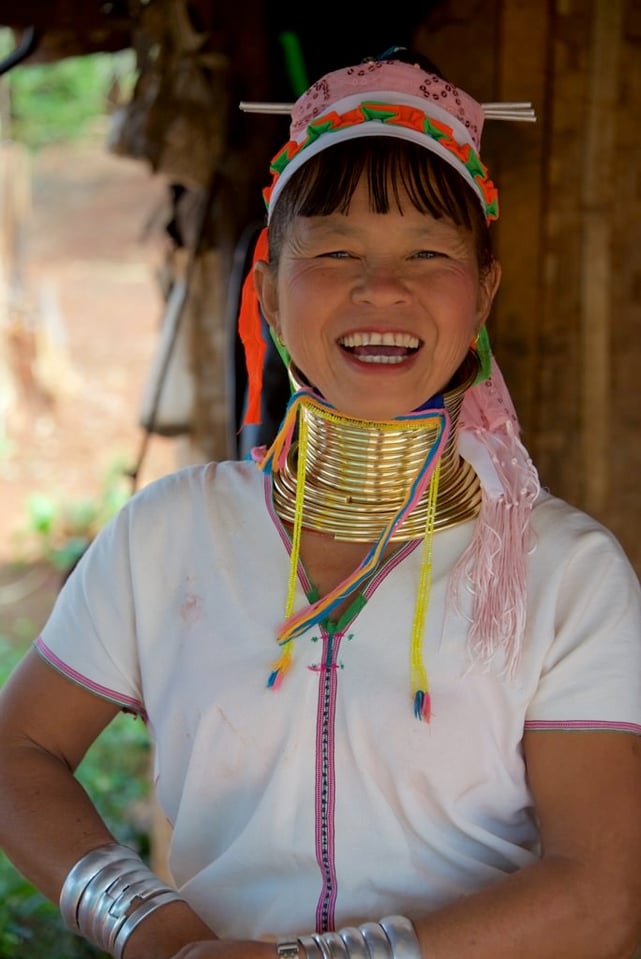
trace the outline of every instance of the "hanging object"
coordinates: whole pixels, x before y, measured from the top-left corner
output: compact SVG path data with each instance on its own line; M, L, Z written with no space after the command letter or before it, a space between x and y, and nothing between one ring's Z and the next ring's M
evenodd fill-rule
M146 432L171 437L189 433L195 400L193 379L190 367L189 327L184 318L188 289L187 277L180 275L174 281L166 305L158 345L143 392L139 418L140 424Z

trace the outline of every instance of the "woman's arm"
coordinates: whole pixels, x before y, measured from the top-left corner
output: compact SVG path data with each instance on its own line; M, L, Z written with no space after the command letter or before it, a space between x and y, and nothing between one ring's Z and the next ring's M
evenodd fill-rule
M462 900L416 923L425 959L587 959L625 959L632 956L641 939L641 739L628 733L555 731L526 733L525 751L529 780L541 828L543 855L540 862L509 877L497 885Z
M4 687L0 697L0 841L6 853L24 875L52 901L57 901L65 874L88 849L109 842L113 838L73 773L90 745L118 712L118 706L96 697L59 674L41 659L34 650L30 650Z
M31 649L2 690L0 697L0 845L21 873L48 898L57 904L64 880L72 866L89 851L114 840L86 793L73 774L91 744L119 711L119 707L95 696L57 673ZM213 934L185 902L176 902L158 909L134 931L125 952L126 959L168 959L187 942L214 938Z
M541 861L483 890L422 918L412 916L424 959L632 959L641 940L641 739L626 732L528 732L525 743L529 779L541 827L543 854ZM186 947L174 959L252 959L251 950L245 953L240 942L224 953L226 943Z

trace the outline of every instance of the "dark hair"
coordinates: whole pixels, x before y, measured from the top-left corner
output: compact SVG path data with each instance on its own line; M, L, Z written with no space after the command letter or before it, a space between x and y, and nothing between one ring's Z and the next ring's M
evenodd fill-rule
M272 212L269 229L269 254L271 262L277 263L287 227L294 217L326 216L335 212L347 213L354 192L362 176L367 176L371 208L375 213L385 213L394 207L402 213L401 193L406 193L415 208L436 218L448 218L458 226L470 231L474 240L479 269L483 273L491 266L493 256L488 226L478 197L451 165L421 145L393 137L355 138L337 143L307 160L285 185Z

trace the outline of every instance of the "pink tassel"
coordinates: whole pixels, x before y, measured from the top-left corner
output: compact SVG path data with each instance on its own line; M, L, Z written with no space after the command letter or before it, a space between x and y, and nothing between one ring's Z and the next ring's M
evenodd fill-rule
M468 390L461 410L460 431L466 434L465 454L480 477L483 493L482 504L473 540L458 562L449 583L450 602L460 607L459 599L464 591L471 592L473 599L472 618L468 635L469 650L472 660L488 667L500 650L505 658L501 674L513 676L520 658L526 625L527 591L527 558L530 547L530 522L531 510L540 490L538 474L519 436L520 429L517 416L499 368L493 359L491 378Z

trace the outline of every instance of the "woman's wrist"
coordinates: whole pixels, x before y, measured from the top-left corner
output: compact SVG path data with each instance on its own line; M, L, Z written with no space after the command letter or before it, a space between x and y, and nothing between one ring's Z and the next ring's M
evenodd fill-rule
M157 910L149 919L144 921L133 931L126 944L122 959L171 959L188 946L217 938L185 901L179 901Z
M142 942L141 956L153 954L156 959L163 959L157 949L166 949L163 955L170 956L181 946L194 939L215 938L174 888L166 884L149 869L134 850L114 842L94 849L81 858L70 870L64 882L60 896L60 909L64 922L71 930L116 959L133 959ZM179 905L183 908L176 913L182 917L180 923L168 923L160 912ZM154 915L154 923L147 922Z

